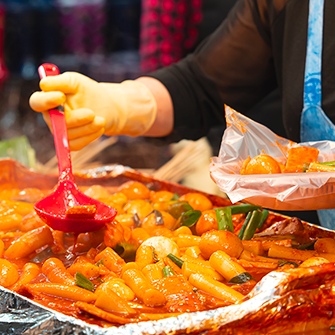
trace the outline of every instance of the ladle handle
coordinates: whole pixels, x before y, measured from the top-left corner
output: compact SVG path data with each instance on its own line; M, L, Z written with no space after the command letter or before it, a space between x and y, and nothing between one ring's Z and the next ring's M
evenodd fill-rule
M59 180L69 180L74 181L72 171L71 158L68 137L66 122L65 117L63 110L63 106L59 106L54 109L50 110L49 111L52 127L55 146L58 163L59 171ZM41 79L47 76L59 75L59 69L53 64L46 63L39 66L38 71Z

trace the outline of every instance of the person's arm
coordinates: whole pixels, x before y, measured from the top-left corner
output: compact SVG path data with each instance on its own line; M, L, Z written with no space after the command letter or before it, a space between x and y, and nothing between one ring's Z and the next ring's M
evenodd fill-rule
M143 136L156 137L161 137L169 135L173 131L174 118L173 107L171 97L169 92L163 84L158 80L154 78L146 77L141 77L136 80L148 87L156 101L157 107L157 112L155 120L151 127Z
M227 104L238 111L244 113L263 98L277 86L277 82L274 67L271 44L270 17L272 21L283 7L287 0L279 0L281 7L275 8L271 1L261 0L239 0L222 25L199 46L193 54L173 65L147 75L160 81L167 89L171 97L174 113L174 129L167 141L178 140L182 138L196 139L206 135L210 128L225 123L224 110L223 104Z

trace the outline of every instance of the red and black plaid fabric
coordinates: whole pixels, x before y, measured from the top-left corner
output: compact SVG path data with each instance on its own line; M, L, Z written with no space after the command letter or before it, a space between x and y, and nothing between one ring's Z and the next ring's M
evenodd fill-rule
M103 33L103 29L106 23L105 5L103 1L96 1L91 4L89 2L72 6L59 6L61 35L64 49L65 52L82 56L85 55L99 53L103 53L105 40Z
M141 61L141 67L142 71L148 73L176 62L185 56L192 48L196 44L198 36L198 27L202 20L202 0L142 0L142 7L140 47Z

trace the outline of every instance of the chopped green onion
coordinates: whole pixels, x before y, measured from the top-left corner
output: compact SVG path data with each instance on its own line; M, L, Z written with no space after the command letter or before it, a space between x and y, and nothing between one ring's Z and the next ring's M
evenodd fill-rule
M176 193L175 192L170 200L173 201L177 200L181 197Z
M176 202L171 202L168 208L167 212L172 215L175 219L177 219L185 212L193 210L193 209L189 204L188 202L184 201L178 201Z
M261 229L263 225L263 224L266 220L269 214L269 211L265 209L263 209L262 212L262 218L258 226L258 229Z
M201 216L201 211L199 210L191 210L182 214L180 218L178 223L182 226L191 227L195 224L196 224L199 219Z
M287 264L294 265L294 267L298 267L299 265L296 263L292 261L280 260L278 260L278 267L281 267Z
M335 161L330 161L328 162L318 163L323 165L334 166L335 165Z
M254 280L254 279L250 273L246 272L239 274L228 281L228 284L236 284L240 285L245 283L246 282L250 280Z
M104 283L104 281L100 278L102 277L98 277L96 280L100 283Z
M252 238L256 231L261 221L262 217L262 211L258 209L253 211L249 221L247 225L243 234L242 240L249 240Z
M94 292L95 288L94 284L92 282L79 272L76 272L74 277L75 279L75 285L76 285L92 292Z
M163 272L163 276L166 277L172 276L176 274L174 273L173 269L169 266L165 266L162 270Z
M180 268L181 268L184 262L184 261L179 258L176 256L170 253L166 256L171 260Z
M97 262L96 261L95 266L97 266L104 265L103 260L103 258L102 258Z
M221 207L215 209L217 221L218 223L218 230L222 230L229 231L233 232L234 230L232 219L231 208L229 207Z
M314 245L316 241L315 239L314 241L312 241L306 244L299 246L296 247L292 246L292 248L300 250L312 250L314 249Z
M228 207L231 209L231 213L232 215L239 214L247 213L254 210L258 209L262 208L261 207L253 205L247 204L243 204L239 205L231 205L233 206L220 207L220 209L226 208Z
M241 228L238 236L240 239L241 241L243 237L243 235L250 219L252 214L252 212L248 212L248 213L243 224Z
M154 261L158 262L159 260L155 251L154 247L152 246L150 246L152 251L152 254Z

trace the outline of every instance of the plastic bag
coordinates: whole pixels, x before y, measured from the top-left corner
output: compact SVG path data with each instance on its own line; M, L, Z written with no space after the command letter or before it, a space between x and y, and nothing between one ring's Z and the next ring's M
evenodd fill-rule
M248 156L252 158L260 154L267 154L285 164L289 148L297 146L309 146L319 149L318 161L323 162L335 160L335 141L325 141L296 143L278 136L269 129L226 106L226 116L227 126L222 140L219 157L212 157L209 169L212 178L221 190L227 194L232 202L242 201L268 208L278 210L310 210L335 208L335 176L333 172L265 174L259 175L240 175L239 171L243 162Z

